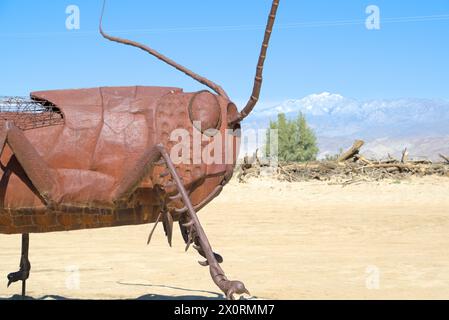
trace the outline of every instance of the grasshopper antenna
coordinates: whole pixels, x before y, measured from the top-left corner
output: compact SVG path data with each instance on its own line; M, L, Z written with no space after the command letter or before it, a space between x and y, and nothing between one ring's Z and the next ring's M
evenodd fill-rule
M269 16L262 47L257 66L257 69L252 94L247 104L236 119L232 121L234 123L239 122L246 118L252 111L258 102L261 90L263 78L263 70L267 52L268 47L276 17L277 11L279 4L279 0L273 0L271 11Z
M136 47L152 55L185 74L216 92L219 95L229 100L229 98L225 92L220 86L208 79L197 74L185 67L179 64L167 57L153 49L140 43L133 41L116 37L109 35L103 31L102 24L106 3L106 0L104 0L103 5L100 21L99 29L102 36L107 39L114 42L131 46Z

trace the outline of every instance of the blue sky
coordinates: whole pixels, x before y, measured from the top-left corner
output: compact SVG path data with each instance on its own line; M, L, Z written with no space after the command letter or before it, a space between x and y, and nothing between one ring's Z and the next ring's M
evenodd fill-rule
M264 88L261 99L266 104L302 97L312 93L327 91L359 99L411 97L448 99L449 67L449 0L408 1L396 0L348 0L344 1L322 0L307 1L297 0L281 0L277 23L266 64ZM102 0L48 0L44 1L0 0L0 39L2 46L0 53L0 95L25 95L34 90L123 85L154 85L179 86L189 91L204 88L192 80L139 50L105 41L96 33ZM271 0L228 0L224 1L176 0L108 0L104 24L106 30L147 44L202 75L221 84L236 103L244 103L250 94L257 58ZM81 29L76 31L69 31L65 28L66 6L76 4L81 10ZM368 5L378 5L381 15L381 30L366 30L364 22L367 16L365 10Z

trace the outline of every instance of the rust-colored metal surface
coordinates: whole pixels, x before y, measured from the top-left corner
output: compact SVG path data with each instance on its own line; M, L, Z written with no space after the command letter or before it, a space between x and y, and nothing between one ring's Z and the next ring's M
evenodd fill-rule
M149 87L124 87L40 92L31 93L32 99L56 106L62 115L64 123L57 122L49 126L20 132L12 119L4 122L3 127L10 126L5 130L10 136L23 136L32 148L32 156L24 161L29 162L30 170L44 171L42 176L37 175L34 182L27 178L27 171L13 147L7 142L1 157L3 180L1 203L6 212L1 213L0 233L30 233L69 230L154 222L163 204L178 218L173 210L182 209L180 200L171 200L167 197L177 191L170 176L165 175L165 164L150 165L148 172L144 171L146 152L157 144L163 144L169 151L176 142L170 141L170 133L179 128L184 129L193 135L194 126L190 118L204 115L189 112L190 103L202 98L202 103L212 98L211 113L204 114L206 124L215 125L224 135L228 123L217 119L225 118L229 101L206 92L199 93L184 93L181 89ZM224 183L225 177L232 174L233 165L193 163L193 158L175 166L183 181L183 186L191 192L192 203L197 206L214 191L215 187ZM22 142L16 137L17 144ZM234 135L232 139L239 139Z
M173 223L178 221L188 248L192 244L206 260L202 265L209 266L213 280L228 298L248 292L242 282L227 280L219 264L223 259L212 250L196 213L216 197L232 176L238 153L240 123L254 108L260 93L263 65L279 2L274 0L270 14L257 70L253 93L247 106L240 113L221 87L209 80L196 74L152 49L139 43L110 36L104 32L100 24L100 32L106 39L139 48L165 62L212 89L214 93L207 91L188 93L179 88L161 87L107 87L87 89L32 92L29 99L12 98L0 99L0 174L0 234L23 234L21 270L8 276L9 284L18 281L23 282L23 293L30 270L28 258L28 234L141 224L162 222L170 244L173 231ZM196 153L204 154L210 145L221 146L213 151L214 162L196 159ZM182 131L192 143L181 145L177 139ZM174 159L179 153L179 145L183 149L182 162ZM195 136L206 137L195 144Z

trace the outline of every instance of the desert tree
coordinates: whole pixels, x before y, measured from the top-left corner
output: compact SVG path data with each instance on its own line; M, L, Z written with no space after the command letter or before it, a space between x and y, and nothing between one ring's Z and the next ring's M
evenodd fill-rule
M317 139L313 130L308 126L305 115L300 112L295 119L289 120L284 113L278 114L277 121L270 121L269 129L278 131L278 158L280 161L291 162L303 162L315 160L319 150L317 146ZM271 138L270 132L268 130L267 134L265 150L270 150Z

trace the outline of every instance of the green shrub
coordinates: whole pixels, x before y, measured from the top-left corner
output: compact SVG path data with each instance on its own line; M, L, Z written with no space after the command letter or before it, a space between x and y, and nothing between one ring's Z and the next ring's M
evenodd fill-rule
M293 120L288 120L285 115L281 113L278 117L277 121L270 121L270 129L278 129L278 157L279 161L292 162L303 162L315 160L319 151L317 144L317 140L314 132L307 124L305 116L301 113L299 113L297 118ZM270 150L270 131L267 132L266 146L265 150ZM266 156L269 156L268 151Z

